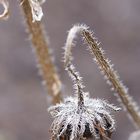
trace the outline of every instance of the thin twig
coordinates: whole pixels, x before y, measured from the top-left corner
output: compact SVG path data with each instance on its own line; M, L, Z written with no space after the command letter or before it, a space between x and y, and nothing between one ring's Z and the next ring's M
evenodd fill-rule
M109 112L111 108L115 111L119 111L120 109L111 105L107 105L106 103L102 106L103 100L100 105L99 104L99 102L95 102L91 105L92 101L87 101L86 94L83 90L83 88L84 88L82 79L80 76L79 72L77 72L72 62L73 58L72 52L72 48L75 46L74 42L76 37L78 33L82 33L83 30L87 30L87 26L81 26L77 25L77 26L72 27L69 32L67 37L66 42L64 49L64 64L65 68L67 71L74 84L75 92L76 90L76 95L78 95L77 101L75 102L74 99L66 102L63 103L65 104L60 104L56 106L51 107L47 110L53 115L51 116L56 116L51 128L52 132L52 135L55 137L59 135L60 139L61 138L60 136L64 136L64 140L66 140L65 137L64 133L65 131L67 135L68 129L68 125L72 127L70 127L71 134L69 139L74 140L72 139L88 138L94 135L97 139L97 135L101 140L110 140L112 132L115 130L115 123L109 114L105 116L107 109L106 107L103 114L100 110L97 106L99 105L99 106L101 105L102 110L105 106L109 106ZM87 103L90 102L90 106L94 109L94 104L97 108L97 110L92 112L89 108L90 112L86 117L86 112L88 107ZM70 105L70 109L75 108L75 110L68 110L68 105ZM100 120L98 117L99 114L102 114ZM76 103L76 109L73 104ZM97 111L98 113L98 109L100 113L95 114ZM107 126L111 126L112 124L112 129ZM64 109L63 109L62 105L65 105ZM84 131L81 129L85 127ZM82 121L85 119L87 122ZM63 122L62 120L63 116L64 118ZM109 122L113 122L110 125ZM72 105L69 104L72 102ZM89 124L89 126L88 125L84 124ZM104 124L101 123L104 122ZM76 117L76 122L75 120ZM60 122L61 119L61 124ZM89 131L88 130L89 127Z
M61 101L61 81L60 81L54 65L52 62L51 57L49 53L48 45L46 37L44 31L40 22L33 22L31 10L31 8L28 0L24 0L25 1L22 3L22 7L25 18L27 25L28 31L31 37L32 45L33 43L33 48L35 51L38 63L39 68L42 74L43 80L44 80L43 84L44 84L48 91L48 94L52 97L52 101L53 103L57 103ZM23 1L23 0L21 0L21 2Z
M64 49L64 61L65 71L66 69L68 73L72 80L74 84L75 91L78 96L78 104L80 108L83 106L84 102L83 91L84 93L83 89L84 87L83 83L82 78L79 73L79 72L76 71L76 69L72 63L73 58L72 53L72 48L74 45L74 43L73 42L76 36L76 34L78 31L78 29L76 28L72 28L69 32L66 42Z

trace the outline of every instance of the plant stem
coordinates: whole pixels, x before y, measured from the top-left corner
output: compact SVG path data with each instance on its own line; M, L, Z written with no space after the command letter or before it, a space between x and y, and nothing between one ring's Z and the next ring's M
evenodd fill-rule
M75 91L78 97L78 108L79 110L83 108L84 102L84 90L83 92L84 87L82 78L79 73L79 72L76 71L76 69L72 63L73 58L72 53L72 49L74 45L74 39L75 39L78 32L79 32L79 28L75 28L75 26L72 28L71 28L68 34L66 42L64 49L64 61L65 71L66 69L68 73L74 84Z
M121 101L123 105L126 109L137 126L138 127L140 128L140 115L139 108L137 104L128 93L127 89L119 79L119 77L115 71L113 69L109 61L105 57L102 50L99 46L96 38L93 37L91 32L87 30L83 30L82 32L83 38L84 36L85 41L89 46L91 53L95 56L95 60L99 67L101 71L106 77L107 80L114 89L114 90L118 95L121 100Z
M88 28L86 25L74 25L69 32L66 43L64 59L65 64L72 61L72 53L71 51L73 46L75 46L74 41L74 40L77 36L77 35L79 32L82 36L86 44L88 44L88 47L94 57L94 60L98 65L101 72L104 76L107 81L107 82L111 87L117 94L123 106L127 111L135 123L135 124L139 129L140 127L140 111L139 107L132 97L128 94L128 90L123 84L120 80L118 75L116 71L114 71L113 66L114 65L111 65L109 60L105 58L102 48L99 47L99 44L97 40L92 34L93 34Z
M39 65L40 71L41 71L44 82L44 84L48 91L48 93L52 98L52 103L59 103L61 100L61 81L60 81L54 65L52 62L48 47L47 40L45 35L44 30L40 22L33 22L32 17L31 8L29 4L29 0L24 0L25 1L22 3L22 7L23 11L27 26L28 31L31 38L31 41L33 45L33 49L35 50L37 59ZM23 0L21 0L21 2L23 1Z

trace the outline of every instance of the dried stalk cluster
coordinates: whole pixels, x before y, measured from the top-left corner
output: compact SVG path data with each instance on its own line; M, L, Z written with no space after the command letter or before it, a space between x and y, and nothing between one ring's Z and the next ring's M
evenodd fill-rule
M51 58L48 47L48 41L43 28L41 22L40 22L43 16L43 13L41 5L46 1L44 0L21 0L20 4L22 7L25 19L27 24L27 28L33 45L33 49L36 54L39 69L44 81L43 83L48 90L48 94L52 97L52 103L57 105L52 106L48 109L51 114L54 118L51 128L52 138L54 140L58 139L63 140L84 140L90 137L98 138L102 140L106 140L110 139L112 133L115 129L115 122L111 115L111 111L117 111L121 109L110 104L106 101L99 99L91 99L88 94L84 91L84 87L82 79L72 63L72 47L75 46L74 41L78 33L82 36L85 43L87 44L90 51L94 58L94 60L97 64L101 72L113 91L117 94L123 106L131 117L138 128L140 129L140 111L139 107L132 97L128 93L128 89L124 85L120 79L117 73L113 68L113 66L108 59L104 56L104 52L100 46L99 48L99 43L87 26L83 25L77 25L73 26L68 35L65 47L64 59L64 63L65 69L68 73L72 80L74 84L75 93L74 97L69 97L65 99L63 103L59 103L62 99L62 95L61 82L57 73L54 65ZM8 0L0 0L0 4L2 4L4 8L4 12L0 15L0 19L7 19L9 16L9 4ZM130 140L134 139L138 140L140 132L138 131L131 135Z
M45 32L42 26L43 26L40 22L42 18L43 14L41 6L45 1L46 0L21 0L20 4L22 7L25 19L27 24L27 28L29 33L32 44L33 51L35 52L37 58L39 71L43 78L43 85L47 88L48 92L48 93L52 98L52 103L54 104L60 102L62 98L61 97L61 82L55 68L55 66L52 61L51 56L49 52L48 43L47 36L46 38ZM7 19L9 16L9 4L8 0L0 0L0 4L2 4L4 8L4 10L2 14L0 15L0 19Z
M88 45L90 51L94 58L94 60L98 65L101 72L104 76L104 77L107 82L111 87L111 90L115 91L123 106L126 109L130 116L133 120L136 125L136 126L140 128L140 111L139 107L132 97L129 95L128 90L128 89L122 82L119 78L119 76L115 70L113 69L113 65L111 64L110 63L109 59L105 58L104 53L104 51L99 46L100 42L99 44L97 40L95 37L94 38L92 32L88 30L88 28L85 30L84 28L81 33L84 39L84 40Z

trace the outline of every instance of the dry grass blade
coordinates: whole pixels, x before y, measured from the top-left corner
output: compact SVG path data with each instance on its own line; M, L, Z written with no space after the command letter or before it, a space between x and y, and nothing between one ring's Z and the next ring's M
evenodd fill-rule
M32 18L32 14L30 5L28 0L24 0L24 1L21 6L23 6L22 7L24 14L26 20L27 26L28 31L31 37L32 45L33 43L33 48L35 51L38 63L39 68L41 72L44 81L43 83L47 89L49 94L52 98L54 104L60 102L61 98L61 81L60 81L54 65L52 62L51 57L49 53L49 51L46 37L44 33L44 28L43 30L42 26L40 22L33 22ZM22 0L21 1L22 3Z

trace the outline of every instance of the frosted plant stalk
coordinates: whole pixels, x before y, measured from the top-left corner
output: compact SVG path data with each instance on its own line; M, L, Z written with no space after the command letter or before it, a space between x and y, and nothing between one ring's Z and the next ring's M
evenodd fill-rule
M136 127L140 127L140 110L138 105L133 98L129 95L128 90L128 88L124 85L120 79L118 74L117 73L113 68L113 65L109 62L112 62L104 56L104 52L100 46L99 48L100 43L97 40L93 35L92 31L88 30L88 26L86 30L85 31L85 26L81 32L81 33L84 39L85 43L87 43L90 51L93 56L94 56L94 60L98 65L101 72L104 76L104 77L107 82L111 87L111 90L115 91L117 95L119 100L123 106L125 111L127 111L129 116L133 119L134 123L134 124Z
M47 37L46 37L44 28L42 26L41 22L33 22L32 19L32 15L33 13L31 11L32 9L29 2L32 0L25 0L23 1L21 0L22 4L21 4L25 18L27 25L28 33L29 31L31 41L33 45L32 48L36 55L38 63L38 67L40 71L40 73L43 78L43 84L46 88L48 92L48 93L52 98L52 103L55 104L61 101L62 98L61 97L62 95L61 82L55 68L55 65L53 64L49 50ZM38 2L42 2L44 1L40 1Z
M84 87L83 83L82 78L78 72L76 70L73 64L72 63L72 52L71 52L73 45L74 47L73 40L75 39L77 31L77 28L72 28L69 33L68 36L65 47L64 48L65 52L64 53L64 63L65 69L68 73L74 84L74 86L75 92L74 97L68 97L61 103L54 106L51 106L48 110L54 119L53 124L52 122L51 128L52 140L60 139L61 140L84 140L89 138L92 137L96 139L98 138L102 140L109 140L111 137L112 132L115 130L115 122L111 114L112 111L118 111L121 109L109 103L108 102L100 99L93 99L89 97L88 93L84 92Z
M81 108L79 108L79 99L77 96L71 97L67 97L64 101L63 103L57 104L55 106L51 106L48 110L54 119L53 124L52 122L51 128L52 140L60 139L61 140L78 140L92 138L104 140L110 140L111 136L115 129L115 122L111 114L112 111L118 111L121 109L109 103L108 102L100 99L94 99L90 98L88 94L84 92L84 102Z
M66 62L69 61L70 58L66 56L72 55L71 54L71 49L70 44L73 44L74 41L73 41L78 33L83 37L85 43L87 44L90 51L94 58L94 60L98 65L100 70L107 82L111 87L111 90L114 90L118 96L122 104L125 109L129 114L129 115L134 121L136 126L139 127L140 127L140 111L139 107L132 97L128 94L128 88L125 86L124 85L120 79L117 73L113 68L113 67L112 63L111 65L109 59L105 58L104 53L104 52L100 46L99 48L100 43L97 40L93 35L93 32L89 30L89 28L85 25L78 25L78 24L74 26L73 27L70 31L69 35L68 36L69 40L67 42L68 49L67 50L67 55L65 55Z

